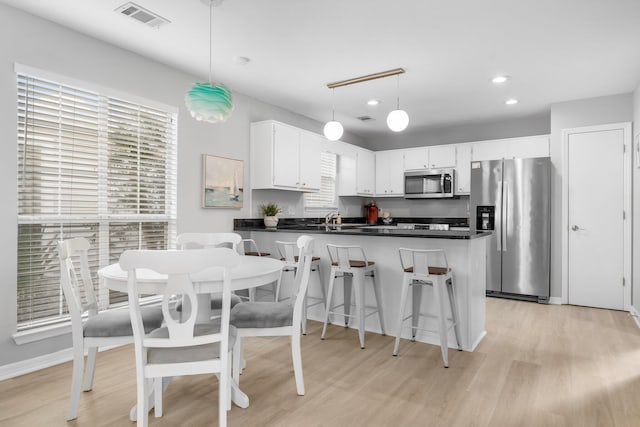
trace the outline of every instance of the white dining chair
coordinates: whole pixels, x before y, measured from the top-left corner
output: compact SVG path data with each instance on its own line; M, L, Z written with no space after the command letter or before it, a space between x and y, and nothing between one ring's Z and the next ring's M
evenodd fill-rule
M227 426L227 412L230 407L230 354L235 336L231 335L229 325L231 280L227 269L239 264L239 255L234 250L227 248L212 248L210 249L169 251L159 250L127 250L120 256L120 265L128 274L128 288L129 304L134 335L137 393L137 426L147 427L148 423L148 397L154 389L156 416L162 416L162 377L215 373L219 378L219 426ZM137 285L137 269L148 269L167 276L167 282L162 299L162 309L166 325L147 334L143 328ZM198 302L191 275L206 270L208 280L222 280L222 308L220 317L207 323L196 324ZM187 319L180 319L171 303L173 295L181 295L188 300L193 308Z
M235 306L231 311L231 325L236 328L237 337L233 354L233 377L235 382L239 384L239 377L241 372L242 350L242 341L244 337L263 336L291 336L291 347L297 395L305 395L300 342L303 307L308 286L312 259L313 244L314 238L304 235L297 238L297 245L299 250L298 261L295 278L294 294L290 300L279 302L243 302Z
M311 296L309 290L305 296L305 304L303 304L302 319L302 334L306 336L307 310L310 308L322 304L326 311L326 294L320 270L320 257L313 256L310 268L311 272L316 272L318 276L318 282L322 296ZM274 241L280 258L284 262L283 272L294 272L293 277L295 282L295 273L297 269L299 261L297 242ZM282 294L280 290L279 295Z
M90 242L85 238L76 238L57 242L60 265L61 284L71 319L73 346L73 360L72 383L69 408L67 417L68 421L77 418L79 401L82 390L87 391L92 390L98 347L103 346L114 346L133 343L133 332L128 309L119 309L99 312L89 265ZM161 326L163 318L160 307L146 307L141 313L145 328L150 331ZM85 365L85 351L88 355Z
M241 255L248 256L267 257L272 256L270 252L260 251L254 239L247 238L241 240L238 246L238 251ZM259 287L264 290L273 294L273 298L276 303L279 300L281 279L271 284L271 290L263 289L265 287ZM249 288L248 294L245 298L252 302L256 300L258 288Z
M179 234L176 239L176 244L178 249L201 249L221 247L228 247L236 251L243 238L238 233L214 232L209 233L203 232L189 232ZM211 308L216 314L221 310L222 300L220 295L211 295ZM242 301L240 297L232 293L231 298L231 307ZM182 302L178 302L176 309L178 312L182 312Z

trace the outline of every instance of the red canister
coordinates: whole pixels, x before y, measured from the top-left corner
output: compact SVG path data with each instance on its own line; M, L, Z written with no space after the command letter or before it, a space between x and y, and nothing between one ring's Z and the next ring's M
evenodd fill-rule
M378 216L379 210L374 200L370 200L372 201L368 204L364 206L366 219L367 224L372 225L376 225L378 220Z

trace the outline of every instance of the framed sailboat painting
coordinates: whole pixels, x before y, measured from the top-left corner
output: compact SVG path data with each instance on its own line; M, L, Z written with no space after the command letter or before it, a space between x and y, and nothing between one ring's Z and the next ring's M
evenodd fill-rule
M233 159L211 155L204 154L202 157L203 161L203 185L202 208L236 208L238 209L243 207L243 180L244 176L242 160Z

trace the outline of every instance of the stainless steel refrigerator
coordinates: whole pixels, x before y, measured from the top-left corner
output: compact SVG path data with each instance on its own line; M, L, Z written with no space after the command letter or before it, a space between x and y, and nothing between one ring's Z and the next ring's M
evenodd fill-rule
M492 160L471 163L470 224L471 230L493 229L487 250L487 295L494 295L537 300L541 302L548 301L550 289L550 195L551 164L548 157L536 158Z

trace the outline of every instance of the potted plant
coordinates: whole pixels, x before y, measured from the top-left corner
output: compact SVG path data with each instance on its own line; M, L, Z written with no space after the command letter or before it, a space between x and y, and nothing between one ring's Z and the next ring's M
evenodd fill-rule
M277 214L283 211L276 203L268 203L260 206L260 211L263 215L265 227L276 227L278 222Z

